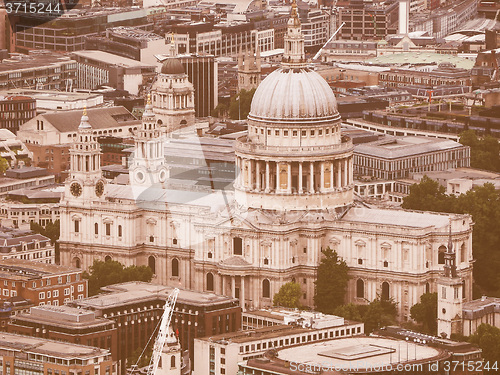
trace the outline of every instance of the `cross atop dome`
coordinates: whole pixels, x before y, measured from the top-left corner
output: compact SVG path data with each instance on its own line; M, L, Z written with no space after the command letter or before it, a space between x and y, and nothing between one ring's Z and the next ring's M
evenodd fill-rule
M288 27L284 43L285 49L282 61L283 68L306 68L306 61L304 47L304 37L301 32L301 25L298 13L296 0L292 0L291 14L288 23Z

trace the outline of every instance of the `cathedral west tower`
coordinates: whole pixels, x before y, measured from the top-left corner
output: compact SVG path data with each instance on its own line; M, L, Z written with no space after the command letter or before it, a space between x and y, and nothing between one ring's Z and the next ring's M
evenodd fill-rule
M313 210L348 206L353 200L352 143L350 139L341 136L341 118L338 112L335 96L326 81L317 73L307 66L304 50L304 38L301 32L301 25L297 13L297 5L294 0L285 38L285 50L281 67L272 73L260 84L255 93L248 118L248 135L238 139L235 148L237 169L239 173L235 182L235 197L239 204L245 207L266 209Z

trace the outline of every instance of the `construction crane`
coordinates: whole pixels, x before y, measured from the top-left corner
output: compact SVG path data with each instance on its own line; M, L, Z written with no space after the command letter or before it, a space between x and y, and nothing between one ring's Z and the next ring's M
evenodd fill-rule
M179 292L179 288L175 288L168 296L164 307L164 311L159 328L158 334L154 343L153 350L149 366L148 365L147 375L154 375L157 371L164 345L168 336L169 328L174 309Z
M343 22L327 41L320 49L313 58L313 60L315 60L319 58L321 54L322 51L326 46L337 34L345 24L345 22Z

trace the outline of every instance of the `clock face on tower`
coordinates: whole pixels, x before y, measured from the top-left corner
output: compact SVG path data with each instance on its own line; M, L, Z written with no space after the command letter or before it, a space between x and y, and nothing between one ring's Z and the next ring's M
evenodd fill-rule
M82 187L79 183L75 182L70 185L70 190L73 196L77 197L81 195L82 191Z
M98 197L102 196L102 195L104 191L104 183L102 181L98 181L95 187L95 193Z

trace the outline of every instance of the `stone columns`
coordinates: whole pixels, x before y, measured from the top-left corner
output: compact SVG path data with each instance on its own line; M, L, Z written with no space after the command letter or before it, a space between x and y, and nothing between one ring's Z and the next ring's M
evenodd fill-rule
M324 163L322 162L320 162L320 192L324 192L325 187L324 174Z
M333 190L334 188L334 164L332 161L330 164L330 189Z
M248 162L248 188L249 190L253 190L253 178L252 163L252 159L249 159Z
M309 190L312 195L314 192L314 163L312 162L310 162L310 185Z
M225 295L225 276L223 275L221 275L221 295Z
M288 169L287 170L287 191L289 194L292 193L292 185L291 187L292 178L291 163L290 161L287 165Z
M276 184L275 191L279 191L280 187L280 180L279 176L280 172L280 167L278 162L275 162L276 174Z
M260 165L260 161L258 160L256 160L256 189L257 191L261 191L261 178Z
M265 192L268 193L270 192L270 170L269 161L266 161L266 183Z
M235 276L231 276L231 294L233 298L236 298L236 293L235 288L236 290Z
M337 161L337 188L341 188L342 184L341 177L341 161Z
M240 291L239 295L240 299L240 305L243 311L245 311L245 276L241 276L240 279Z
M349 184L348 177L348 161L346 158L344 161L344 186L347 186Z
M303 193L303 162L299 162L299 166L298 181L298 193L301 194Z

